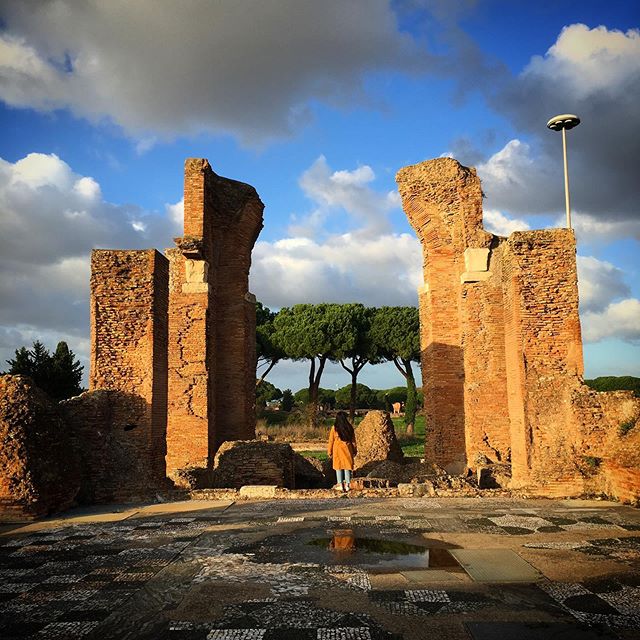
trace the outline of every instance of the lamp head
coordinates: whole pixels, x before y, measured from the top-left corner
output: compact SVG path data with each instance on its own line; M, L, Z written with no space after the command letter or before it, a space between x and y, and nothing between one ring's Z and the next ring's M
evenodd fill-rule
M580 124L580 119L577 115L571 114L562 114L554 117L550 119L547 123L548 128L555 131L559 131L565 129L569 130Z

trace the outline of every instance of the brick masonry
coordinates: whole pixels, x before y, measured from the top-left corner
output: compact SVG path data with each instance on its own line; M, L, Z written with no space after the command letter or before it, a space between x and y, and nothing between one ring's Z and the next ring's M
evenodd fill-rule
M177 481L183 476L177 471L187 468L212 469L215 453L223 441L253 438L255 434L255 298L247 291L252 248L262 227L263 205L252 186L215 175L206 159L186 159L184 182L184 235L175 239L176 246L166 250L166 257L155 251L94 251L92 255L91 298L91 328L92 342L90 388L123 392L117 407L133 409L132 396L147 404L143 417L136 416L136 448L159 483L167 475Z
M127 406L130 417L121 420L133 427L127 434L126 441L135 441L135 449L145 460L143 464L150 469L157 485L163 483L165 471L167 409L167 340L168 260L154 249L136 251L94 250L91 259L91 328L90 391L105 390L120 392L119 400L115 402L116 395L112 394L108 409L95 399L90 403L87 398L69 406L67 410L72 421L77 422L81 429L78 438L88 438L87 445L92 438L82 427L83 417L92 407L105 418L103 430L110 434L114 427L109 416L116 409L121 414ZM85 465L92 460L96 468L86 472L99 478L104 471L101 456L85 458ZM121 478L122 488L124 492L132 479L123 473ZM117 496L121 490L113 488Z
M516 232L507 239L486 232L482 225L482 191L476 172L447 157L400 169L397 180L405 211L422 244L424 259L424 285L419 290L422 366L428 435L425 446L425 456L455 473L474 466L479 455L497 462L512 461L513 487L536 487L554 493L600 490L632 500L640 498L639 462L629 443L636 437L637 426L629 436L621 435L620 425L639 420L640 401L629 394L599 394L582 385L583 361L578 302L575 235L568 229ZM584 461L596 459L597 470L585 468Z
M215 454L222 441L255 438L255 298L248 292L248 279L252 250L262 226L263 205L254 188L246 184L217 176L205 159L188 159L185 164L184 208L184 236L176 239L177 247L166 251L170 261L169 307L169 326L167 468L169 475L177 479L177 470L187 467L212 468Z
M68 508L73 502L80 488L80 477L78 459L71 445L70 430L57 405L49 396L34 385L30 378L24 376L2 375L0 379L0 521L28 520L44 516Z

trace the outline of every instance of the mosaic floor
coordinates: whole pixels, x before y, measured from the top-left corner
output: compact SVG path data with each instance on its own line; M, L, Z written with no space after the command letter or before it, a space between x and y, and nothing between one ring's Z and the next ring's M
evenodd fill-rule
M433 629L434 637L474 639L473 622L518 620L525 612L532 625L557 624L567 628L601 630L605 637L640 638L640 534L640 512L610 503L588 507L578 502L442 499L336 500L300 500L247 503L177 514L151 515L142 509L114 522L53 522L38 530L5 532L0 538L0 638L127 638L217 640L307 640L408 640L427 637L425 629ZM309 546L309 540L351 530L356 541L360 537L446 548L474 548L474 535L488 547L500 547L535 564L539 553L541 580L503 584L477 582L457 563L414 571L413 567L381 570L338 560L325 548ZM588 564L593 573L573 582L548 579L549 567L558 562Z

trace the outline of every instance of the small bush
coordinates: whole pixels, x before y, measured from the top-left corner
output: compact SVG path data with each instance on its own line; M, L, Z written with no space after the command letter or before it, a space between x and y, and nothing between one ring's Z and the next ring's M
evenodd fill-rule
M631 419L629 420L624 422L620 424L619 429L619 435L621 436L625 436L636 424L637 420L635 419Z
M591 456L583 456L583 460L586 465L590 468L595 469L599 467L602 461L602 458Z

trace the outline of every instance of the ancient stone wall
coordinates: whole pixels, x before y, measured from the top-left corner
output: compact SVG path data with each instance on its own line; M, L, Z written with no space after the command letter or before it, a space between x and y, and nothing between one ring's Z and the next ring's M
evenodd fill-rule
M0 377L0 520L7 521L28 520L66 509L72 504L80 487L80 476L77 456L71 444L69 430L60 413L57 405L49 396L34 385L29 377L5 375Z
M80 461L81 480L80 490L75 500L82 504L94 504L143 500L154 496L159 489L168 488L168 484L158 468L157 449L149 440L147 401L140 395L111 390L98 390L87 392L60 403L61 412L68 427L72 445Z
M154 249L136 251L94 250L91 257L91 331L90 390L113 390L136 397L145 410L140 414L135 410L135 433L130 435L138 441L141 454L149 460L157 483L162 483L165 476L167 406L167 342L168 260ZM96 474L101 475L100 460L96 459Z
M446 157L403 168L396 176L405 211L422 244L424 257L424 284L419 291L423 385L428 433L424 456L453 472L461 472L485 457L494 462L512 461L513 486L537 486L554 495L605 486L627 496L640 496L637 471L640 461L630 453L628 444L637 436L621 436L620 425L635 422L640 414L640 399L593 393L582 384L582 347L578 305L575 236L570 229L515 232L508 239L489 234L482 227L481 187L475 172ZM598 461L596 470L583 466L595 457ZM622 451L618 460L611 456L614 451Z
M503 346L502 297L500 281L491 275L499 268L499 242L482 228L482 195L479 181L474 170L463 167L454 160L445 158L401 169L397 179L405 211L423 246L425 283L419 294L421 325L421 344L425 415L432 436L426 442L425 456L445 467L448 471L460 473L477 453L483 453L493 459L503 459L508 456L509 426L506 404L505 356Z
M90 388L119 391L146 401L146 415L136 420L136 448L144 442L143 460L152 460L152 468L160 483L166 474L179 481L178 470L198 468L211 471L216 450L223 441L255 437L255 298L247 291L252 249L262 226L263 205L252 186L215 175L206 159L188 159L185 164L184 187L184 235L175 239L176 247L167 250L167 259L156 251L94 251L92 255L91 298L91 320L92 342ZM112 486L106 493L116 494L121 490Z
M167 463L169 475L184 467L212 467L216 450L223 441L255 437L255 299L248 291L248 278L252 249L262 225L263 205L252 186L215 175L206 159L188 159L185 164L184 219L184 236L176 239L177 247L166 251L170 261L169 312L169 413L167 437Z
M222 444L215 456L215 461L213 475L213 486L239 488L244 485L272 485L280 487L295 488L295 454L289 444L270 443L252 440L254 441L228 441Z

